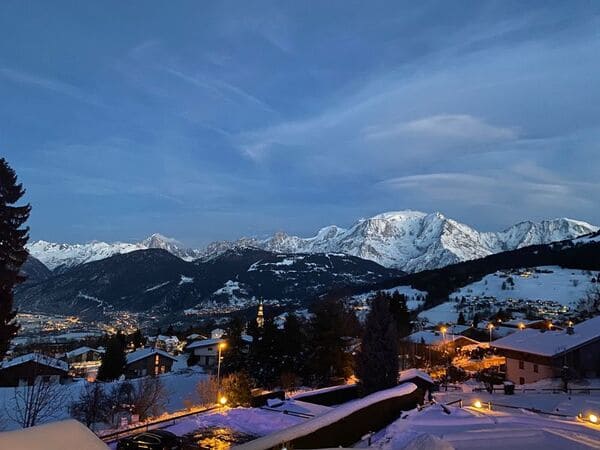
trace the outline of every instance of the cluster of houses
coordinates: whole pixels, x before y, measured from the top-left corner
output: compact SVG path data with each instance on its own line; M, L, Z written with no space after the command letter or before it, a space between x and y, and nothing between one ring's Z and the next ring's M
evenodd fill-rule
M183 342L175 336L160 335L148 338L147 347L134 350L126 354L125 378L132 378L161 375L172 371L179 358L188 360L208 371L215 369L220 354L225 348L227 341L224 329L214 329L209 337L198 334L190 334ZM92 382L95 378L105 352L104 348L94 348L83 346L64 353L58 358L38 353L31 353L0 362L0 386L13 386L30 385L40 380L64 383L75 377L85 378ZM242 334L242 341L249 346L253 338Z
M471 352L476 349L492 350L507 380L519 385L533 383L545 378L554 378L559 377L571 379L600 376L600 316L574 325L571 321L564 326L556 325L546 320L513 320L483 324L481 329L458 325L445 325L432 329L417 331L405 338L415 349L415 353L426 355L432 351L453 355ZM478 341L470 337L475 333L490 337L486 340Z

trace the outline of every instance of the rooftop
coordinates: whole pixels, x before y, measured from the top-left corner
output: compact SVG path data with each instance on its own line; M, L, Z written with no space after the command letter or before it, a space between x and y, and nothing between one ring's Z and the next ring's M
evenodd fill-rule
M14 358L8 361L5 361L0 364L0 368L4 369L22 364L33 361L46 366L52 367L66 371L68 371L69 368L67 363L63 361L41 354L37 353L30 353L25 355Z
M166 352L162 350L154 348L143 348L127 354L126 359L127 364L130 364L134 362L156 354L158 354L176 361L177 359L173 356Z
M575 325L573 334L568 334L566 330L562 331L547 331L543 332L533 329L526 329L517 332L493 342L493 346L500 349L512 350L545 356L556 356L578 347L592 341L600 338L600 316L598 316Z

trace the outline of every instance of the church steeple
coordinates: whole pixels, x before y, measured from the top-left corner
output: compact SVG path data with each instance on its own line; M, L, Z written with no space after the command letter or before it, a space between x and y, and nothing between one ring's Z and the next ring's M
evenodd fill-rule
M258 311L256 320L258 328L263 328L264 326L264 309L262 296L259 300Z

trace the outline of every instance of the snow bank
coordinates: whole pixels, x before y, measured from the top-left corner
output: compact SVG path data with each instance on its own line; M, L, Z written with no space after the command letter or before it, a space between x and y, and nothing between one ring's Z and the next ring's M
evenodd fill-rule
M105 450L109 448L92 432L82 424L74 420L66 420L15 431L0 433L0 449L23 450Z
M354 413L373 404L397 397L399 397L413 393L418 387L412 383L407 383L393 388L377 392L363 398L342 405L320 416L277 433L272 434L238 446L233 448L237 450L262 450L272 448L283 442L289 442L312 433L329 425L333 424Z

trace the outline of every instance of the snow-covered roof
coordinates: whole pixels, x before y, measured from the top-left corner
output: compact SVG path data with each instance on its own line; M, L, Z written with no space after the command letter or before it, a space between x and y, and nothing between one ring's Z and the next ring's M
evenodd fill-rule
M227 339L223 338L212 338L210 339L206 339L198 340L194 341L187 345L186 349L192 349L212 346L227 342ZM253 337L245 334L241 334L241 339L245 342L249 344L253 342Z
M544 320L534 320L516 319L512 319L504 322L502 323L507 326L518 327L522 324L526 327L536 324L544 322Z
M88 352L91 351L99 353L103 353L106 352L102 349L97 349L85 346L82 346L66 353L65 355L68 359L79 356Z
M434 330L424 330L413 333L407 337L408 340L415 343L424 343L428 345L438 346L454 342L455 340L460 339L467 340L476 345L478 342L474 340L464 336L457 334L451 334L447 332L445 335L445 339L441 332Z
M172 343L176 344L179 343L179 339L175 336L162 335L158 335L156 338L156 340L161 341L167 343Z
M130 364L134 362L156 354L158 354L171 359L175 361L178 359L163 350L152 348L143 348L127 354L126 359L127 364Z
M195 340L200 338L204 338L206 337L196 333L193 333L186 337L187 340L190 341Z
M67 363L63 361L37 353L32 353L14 358L8 361L1 362L0 368L3 369L23 364L31 361L36 362L39 364L44 365L66 371L68 371L69 368Z
M406 383L397 387L376 392L363 398L348 402L335 408L319 416L302 423L254 440L248 442L235 447L236 450L260 450L277 447L284 442L290 442L300 437L305 436L317 430L337 422L357 411L358 411L368 406L385 400L410 394L416 390L417 386L412 383Z
M400 384L415 378L419 378L429 383L434 384L434 380L426 373L420 370L412 368L414 369L409 369L400 372L398 383Z
M105 444L91 431L86 427L75 420L65 420L13 431L0 433L0 448L4 449L21 450L108 450L109 447Z
M217 345L226 341L225 339L217 338L215 339L206 339L195 341L189 344L186 348L188 349L192 349L211 346Z
M600 339L600 315L584 322L574 325L574 334L568 334L566 330L562 331L547 331L543 332L533 329L526 329L517 332L493 342L493 346L500 349L513 350L545 356L556 356L594 340Z

